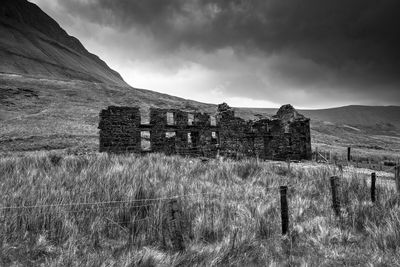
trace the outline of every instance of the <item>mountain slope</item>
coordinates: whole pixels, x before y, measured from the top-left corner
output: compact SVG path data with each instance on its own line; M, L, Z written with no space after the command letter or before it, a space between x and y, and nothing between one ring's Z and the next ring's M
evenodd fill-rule
M210 111L214 106L146 90L107 84L76 80L41 79L19 75L0 74L0 151L11 151L74 148L80 149L87 147L90 151L97 150L98 132L97 128L100 110L110 105L137 106L142 108L155 107L173 107L190 110Z
M91 150L95 150L97 145L97 133L98 115L100 110L110 105L120 105L148 107L172 107L187 109L208 110L212 105L204 104L147 90L133 88L126 84L119 74L110 68L98 57L88 52L77 39L67 34L58 24L37 6L25 0L2 0L0 7L0 140L0 151L23 150L52 149L89 146Z
M116 85L127 86L120 75L116 72L108 67L106 63L96 56L88 52L77 39L69 35L50 17L34 4L24 0L2 0L0 8L0 72L5 73L26 74L39 77L66 79L74 79L98 82L102 82Z

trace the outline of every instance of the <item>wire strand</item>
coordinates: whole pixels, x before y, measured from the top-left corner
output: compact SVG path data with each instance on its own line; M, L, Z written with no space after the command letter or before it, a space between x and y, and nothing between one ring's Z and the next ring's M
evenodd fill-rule
M122 201L114 201L92 202L86 202L50 204L37 205L19 206L6 206L0 207L0 211L9 210L37 209L40 208L49 208L60 207L89 206L92 208L94 207L98 209L117 208L121 208L121 206L101 207L101 205L120 204L129 204L141 202L158 201L162 201L201 195L218 195L222 196L222 193L217 193L212 192L208 193L196 193L184 195L179 195L170 197L166 197L143 199L138 199ZM287 184L287 186L293 188L302 185L311 183L317 181L323 181L324 178L317 178L310 180L304 181L300 181L296 183L291 184ZM126 208L137 208L146 206L157 205L155 204L149 204L151 203L142 205L129 207L128 205ZM277 185L264 188L267 190L276 189L280 188L281 185ZM66 212L75 212L73 209ZM77 212L82 212L86 210L76 211ZM384 178L379 176L376 178ZM398 167L397 165L392 168Z
M193 193L195 194L181 195L161 198L139 199L124 201L116 201L96 202L76 203L72 203L48 204L40 205L18 206L6 206L0 207L0 210L25 209L43 208L60 207L81 206L92 206L108 204L120 204L133 203L151 201L157 201L170 200L174 199L181 198L198 195L208 195L217 194L215 193Z

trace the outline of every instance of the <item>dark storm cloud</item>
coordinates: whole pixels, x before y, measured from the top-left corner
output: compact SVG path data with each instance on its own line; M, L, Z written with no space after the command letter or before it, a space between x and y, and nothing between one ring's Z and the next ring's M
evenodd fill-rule
M175 46L183 45L196 46L209 50L230 46L253 46L265 51L270 52L284 48L293 50L322 62L326 62L335 66L340 65L344 54L351 56L345 60L375 61L379 63L389 63L399 59L400 27L400 1L394 0L341 0L331 1L309 0L293 0L289 1L273 0L232 1L216 0L206 0L202 1L186 0L167 1L163 0L97 0L75 1L60 1L61 4L95 22L125 29L133 27L140 27L151 32L161 39L167 38Z
M210 54L220 49L229 48L233 49L237 57L250 55L268 58L278 54L280 60L272 63L274 76L281 77L281 83L286 84L287 88L298 86L302 88L308 88L309 92L322 95L329 90L345 93L349 91L362 93L366 99L376 97L378 89L382 94L378 98L383 102L397 98L396 103L400 103L400 15L400 0L338 0L332 1L310 0L254 0L250 1L230 0L178 0L174 1L156 0L89 0L83 1L74 0L70 1L59 1L68 11L94 23L124 31L134 28L152 36L166 52L177 51L183 48L194 48ZM254 90L263 90L261 84ZM240 93L237 87L230 90Z

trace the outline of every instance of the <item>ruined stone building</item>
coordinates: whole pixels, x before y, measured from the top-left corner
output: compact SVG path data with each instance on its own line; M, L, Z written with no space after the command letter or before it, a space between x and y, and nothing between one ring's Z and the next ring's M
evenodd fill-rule
M111 106L101 111L99 127L100 131L100 152L124 153L129 152L162 152L168 154L174 154L195 156L214 157L218 154L230 157L258 157L262 159L284 160L289 159L298 160L311 158L310 120L297 112L291 105L285 105L280 108L275 116L254 121L235 117L234 110L224 103L218 106L218 110L215 116L202 113L192 113L174 109L166 109L150 108L150 116L149 123L143 123L139 107L123 107Z

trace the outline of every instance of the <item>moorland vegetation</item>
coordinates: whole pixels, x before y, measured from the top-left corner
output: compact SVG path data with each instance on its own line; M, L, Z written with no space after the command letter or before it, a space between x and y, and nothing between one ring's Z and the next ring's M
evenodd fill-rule
M354 171L343 174L335 166L312 163L292 164L290 170L284 164L245 159L240 161L223 160L211 160L204 162L198 159L166 156L159 154L151 154L144 156L95 154L79 156L44 152L35 152L22 157L12 156L0 158L0 195L1 242L0 265L85 266L183 266L258 265L335 266L339 265L386 266L400 266L400 198L394 187L377 182L377 201L371 204L368 184L369 174L361 174ZM281 236L279 185L288 185L290 226L288 235ZM179 224L174 225L183 239L184 250L177 250L174 244L174 232L169 221L169 204L171 199L176 199L180 210ZM339 194L342 207L340 218L336 217L332 209L329 178L334 175L340 176Z

